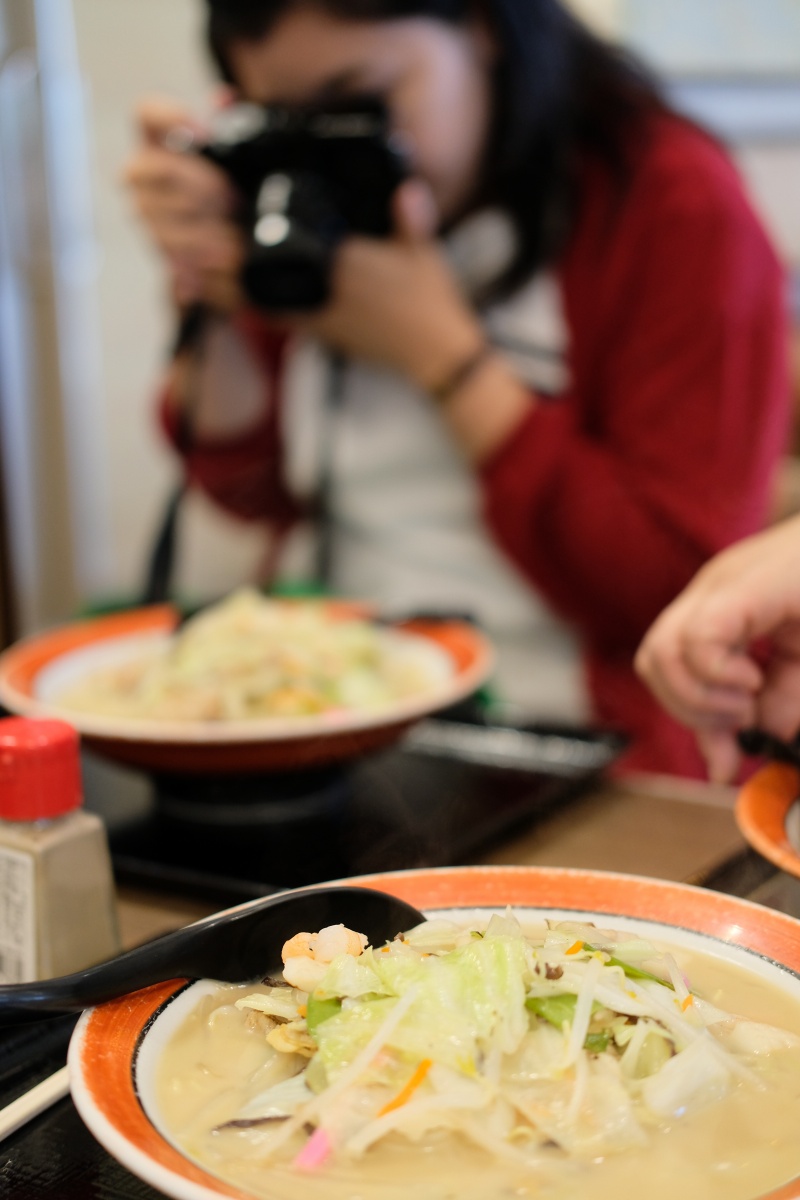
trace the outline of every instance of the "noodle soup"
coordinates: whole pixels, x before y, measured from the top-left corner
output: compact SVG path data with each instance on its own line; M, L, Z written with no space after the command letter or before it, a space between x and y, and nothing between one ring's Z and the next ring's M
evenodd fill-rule
M452 665L436 647L407 633L352 616L343 617L322 601L281 600L265 597L253 589L243 588L188 620L175 635L120 647L119 656L52 687L52 701L69 713L133 721L210 722L309 719L332 713L381 713L404 701L425 695L450 678Z
M235 988L205 983L176 1000L175 1028L159 1053L152 1118L182 1152L247 1193L269 1200L399 1200L412 1194L420 1200L493 1200L511 1196L606 1200L641 1191L653 1200L750 1200L800 1175L800 993L724 959L722 945L691 935L673 947L638 936L572 921L522 929L509 914L482 925L432 921L385 949L316 958L313 940L286 958L286 980Z

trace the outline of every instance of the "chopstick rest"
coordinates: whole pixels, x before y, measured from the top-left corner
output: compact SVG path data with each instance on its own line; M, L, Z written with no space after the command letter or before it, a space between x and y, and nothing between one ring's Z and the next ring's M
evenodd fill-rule
M32 1088L0 1111L0 1140L7 1137L69 1093L68 1067L65 1066Z

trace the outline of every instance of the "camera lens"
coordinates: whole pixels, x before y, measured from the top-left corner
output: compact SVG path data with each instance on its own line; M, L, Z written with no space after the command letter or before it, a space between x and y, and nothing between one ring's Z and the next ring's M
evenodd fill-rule
M314 112L247 105L226 110L215 131L215 138L200 151L230 176L240 195L238 218L249 235L249 254L241 280L249 299L259 307L280 311L318 308L329 299L332 259L339 242L351 231L382 238L392 233L391 197L406 170L390 140L390 130L384 102L365 96Z
M292 227L287 217L278 213L267 213L257 221L254 232L255 241L260 245L267 247L276 246L286 241Z
M243 284L248 295L254 303L268 309L311 309L321 306L329 297L330 264L333 250L346 232L345 223L332 200L329 186L312 173L283 171L271 174L264 179L257 198L251 253L243 272Z
M314 309L323 305L329 298L330 248L298 231L290 231L289 235L278 246L261 246L256 242L243 270L242 282L247 295L256 305L272 311Z

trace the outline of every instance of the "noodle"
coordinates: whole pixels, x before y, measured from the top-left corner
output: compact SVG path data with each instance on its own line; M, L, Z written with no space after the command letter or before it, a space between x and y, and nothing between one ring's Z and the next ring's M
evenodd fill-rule
M56 697L61 707L96 715L138 719L225 721L248 719L309 717L339 711L380 711L403 699L428 691L437 680L438 662L432 661L428 647L416 645L414 639L376 626L365 620L332 617L323 602L274 600L263 597L255 590L243 589L188 621L178 634L158 650L94 672Z

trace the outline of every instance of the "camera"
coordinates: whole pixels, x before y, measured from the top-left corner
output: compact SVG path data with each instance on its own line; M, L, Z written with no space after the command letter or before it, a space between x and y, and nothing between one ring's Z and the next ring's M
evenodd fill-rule
M241 281L248 298L258 307L273 311L310 310L324 305L330 294L331 265L337 245L350 233L384 238L392 232L391 197L407 174L404 158L391 134L386 109L379 99L366 98L340 105L306 110L250 104L236 104L218 114L212 138L199 152L226 172L240 196L239 217L248 237L248 250Z

